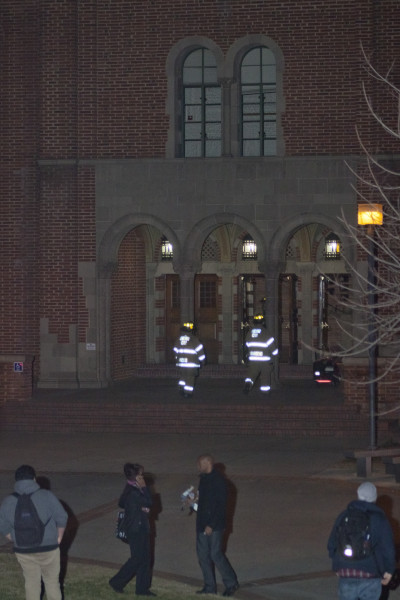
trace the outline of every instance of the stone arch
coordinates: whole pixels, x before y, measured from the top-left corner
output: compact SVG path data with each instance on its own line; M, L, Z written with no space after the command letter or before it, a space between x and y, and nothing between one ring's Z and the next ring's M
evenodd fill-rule
M279 316L281 348L285 348L284 338L290 331L295 332L296 345L296 361L299 360L299 364L311 364L314 358L315 340L321 338L320 299L315 287L317 278L323 277L324 273L346 273L348 269L347 261L354 262L355 249L351 243L348 233L343 223L338 218L330 218L317 212L310 212L294 216L284 221L271 238L269 246L269 255L276 266L280 291L278 295L279 301L276 306L276 312ZM332 231L338 235L341 240L346 256L346 261L341 261L331 264L323 260L319 262L313 246L318 236L309 238L310 246L303 256L298 256L289 261L286 256L286 248L295 235L303 230L306 242L307 230L310 235L318 233L324 237L324 232ZM286 279L295 282L301 279L301 284L298 289L296 284L289 288L283 283ZM295 309L296 319L292 321L289 315L293 315L292 308ZM284 290L295 290L293 294L285 295ZM330 333L330 338L334 341L337 333ZM291 306L290 311L285 311L285 306ZM333 271L324 269L333 267ZM321 238L318 244L323 243ZM292 347L291 343L285 346ZM290 295L293 301L291 305ZM297 312L299 316L297 321Z
M231 223L239 226L250 234L256 242L258 251L258 261L261 265L265 259L266 253L266 247L264 238L259 229L250 221L234 213L217 213L203 219L194 225L187 236L183 245L182 258L183 256L186 264L192 264L197 271L200 267L201 261L201 253L202 245L209 234L215 229L224 224Z
M112 289L111 278L118 265L118 254L121 243L130 231L142 226L152 226L168 237L174 248L174 260L179 261L181 252L181 244L174 231L162 220L150 214L142 213L135 214L128 214L119 219L106 230L99 244L97 255L97 289L96 294L97 316L98 321L96 349L97 353L98 377L101 387L106 386L112 383L111 370L111 305ZM147 339L147 345L155 341Z
M181 253L181 245L179 240L174 231L164 222L160 219L149 214L141 213L129 214L117 220L104 234L100 242L98 250L98 272L100 277L110 277L111 274L117 263L118 255L118 250L122 240L127 234L131 230L142 225L151 225L167 236L174 249L174 261L179 262Z
M300 215L295 215L282 223L271 238L268 248L268 256L275 262L282 262L285 252L287 244L296 231L310 224L315 223L322 225L334 232L340 237L348 262L353 262L355 255L355 250L353 246L350 242L348 233L343 223L338 219L332 219L320 213L304 213Z

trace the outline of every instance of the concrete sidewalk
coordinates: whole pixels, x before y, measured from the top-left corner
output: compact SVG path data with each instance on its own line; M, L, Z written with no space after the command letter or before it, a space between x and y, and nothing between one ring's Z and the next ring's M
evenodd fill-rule
M69 551L69 559L108 563L116 569L127 557L127 547L113 537L117 499L123 487L122 465L128 460L141 462L153 481L153 490L159 501L159 513L156 523L155 574L189 582L197 589L202 585L195 549L195 518L180 510L180 493L189 486L197 482L196 459L200 453L210 452L225 466L226 474L231 483L233 518L227 554L237 573L241 587L234 597L272 600L327 599L336 598L336 578L331 572L326 550L326 541L335 516L354 496L360 481L355 475L355 463L343 459L343 448L362 446L363 441L328 438L290 439L243 436L92 434L26 434L2 433L0 440L1 465L0 476L0 497L12 491L14 470L21 463L31 463L40 475L47 477L55 494L68 505L80 525ZM393 519L397 530L400 511L400 486L379 467L372 477L379 489L380 501ZM5 550L5 540L0 540Z

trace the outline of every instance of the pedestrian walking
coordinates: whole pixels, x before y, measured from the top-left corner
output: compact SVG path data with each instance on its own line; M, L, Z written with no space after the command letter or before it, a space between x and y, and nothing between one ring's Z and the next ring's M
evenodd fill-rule
M186 397L192 396L195 385L195 381L199 373L199 369L204 363L206 358L203 345L196 336L193 322L187 322L182 325L180 335L176 341L173 348L175 356L176 365L180 371L178 385L182 394Z
M345 511L341 512L336 520L328 540L328 549L329 555L332 560L332 568L339 577L338 594L340 600L379 600L383 587L388 585L395 570L395 552L392 529L382 509L375 505L377 498L377 488L370 482L364 482L358 487L357 494L358 499L349 503Z
M199 479L196 524L196 547L199 563L202 571L204 583L203 588L196 593L201 594L216 594L217 588L214 566L218 569L225 586L224 596L232 596L239 587L237 577L222 549L223 538L226 522L227 487L226 480L214 467L214 460L211 455L205 454L199 457L197 461L200 480Z
M9 540L13 542L15 555L22 569L25 582L25 592L26 600L40 600L42 588L42 579L44 584L47 600L61 600L62 596L59 579L60 573L60 551L59 546L63 536L67 522L68 516L61 503L50 490L41 489L37 482L34 468L29 465L21 465L15 472L15 480L14 493L5 498L0 507L0 532Z
M119 507L124 509L127 522L127 532L130 551L130 557L113 577L109 580L109 584L115 592L122 593L125 586L136 576L136 595L145 596L157 596L150 590L151 582L151 557L150 534L149 514L152 503L151 495L144 478L144 469L142 465L135 463L125 463L124 468L124 474L126 478L126 484L119 500Z

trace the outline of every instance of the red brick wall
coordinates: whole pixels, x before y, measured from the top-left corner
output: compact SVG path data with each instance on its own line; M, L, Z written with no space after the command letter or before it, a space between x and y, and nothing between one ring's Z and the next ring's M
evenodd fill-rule
M47 167L41 169L41 185L39 262L40 298L41 316L49 319L49 333L57 334L59 343L70 343L69 326L78 324L80 341L86 342L86 329L88 325L88 314L83 294L82 283L78 278L78 261L95 261L95 225L94 174L92 168L78 168L74 165L62 167Z
M111 375L114 380L121 380L132 376L136 367L144 363L146 355L146 277L144 243L138 228L126 235L120 246L118 257L118 267L116 272L112 277L111 308Z
M155 0L148 2L93 0L2 0L0 7L2 62L0 73L1 106L0 229L3 255L0 265L0 354L24 352L35 356L35 371L39 363L39 315L49 318L50 329L61 341L69 341L68 326L78 323L80 340L84 342L87 316L77 271L79 260L95 260L94 185L92 176L74 167L38 170L37 159L58 159L164 157L169 123L165 111L167 93L166 60L171 47L185 37L204 35L226 52L236 40L251 33L269 35L281 48L285 63L283 86L286 108L282 121L287 155L346 154L360 151L354 135L354 123L359 124L362 136L372 150L395 150L396 139L380 135L366 113L360 82L366 78L360 59L360 40L377 65L385 71L398 53L399 0L325 0L323 12L316 0L248 0L244 2L222 2L214 0ZM389 123L394 123L393 99L375 82L369 82L367 90ZM396 63L392 77L398 82L400 66Z
M157 0L149 2L82 0L78 3L67 0L37 0L38 14L42 16L41 155L45 157L114 157L164 157L169 122L165 113L167 86L165 68L168 53L176 43L186 37L203 35L213 40L225 53L235 41L251 33L268 35L279 45L283 53L285 65L283 84L286 106L283 123L287 155L348 154L359 149L354 133L354 124L358 123L362 134L376 136L367 118L360 83L367 78L361 63L360 42L370 56L374 47L373 59L378 67L386 70L396 55L396 17L400 12L398 0L384 0L378 5L371 0L325 0L323 12L314 0L280 0L221 3L214 0ZM393 102L373 81L368 88L388 118L394 119ZM382 150L394 149L394 140L389 137L378 141ZM15 3L5 0L11 11ZM393 77L400 74L398 65Z
M40 64L39 56L40 28L36 10L37 2L28 1L23 3L7 2L0 4L1 31L0 35L1 53L0 86L0 226L1 251L0 270L0 355L36 354L38 347L38 290L34 284L37 273L37 234L38 212L37 175L34 158L38 155L38 111L39 91L36 84L39 80ZM16 377L12 370L13 362L0 365L0 401L7 396L15 397L22 391L30 395L32 380L32 372L30 367Z

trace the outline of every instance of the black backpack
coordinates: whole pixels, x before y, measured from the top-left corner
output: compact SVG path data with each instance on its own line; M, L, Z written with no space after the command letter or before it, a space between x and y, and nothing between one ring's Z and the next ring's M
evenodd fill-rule
M361 560L370 557L373 553L370 528L370 516L368 512L352 507L346 510L337 526L336 533L336 553L349 562Z
M13 493L17 500L14 519L15 541L15 546L23 548L31 548L39 546L42 542L44 535L45 525L41 520L38 514L35 506L31 498L32 494L23 494Z

